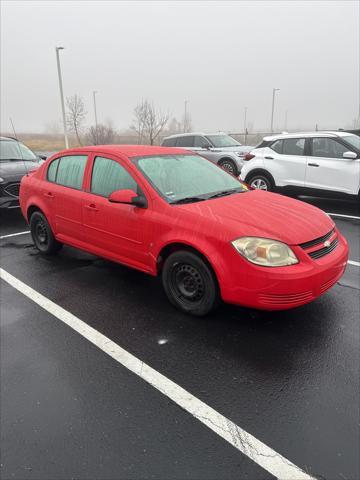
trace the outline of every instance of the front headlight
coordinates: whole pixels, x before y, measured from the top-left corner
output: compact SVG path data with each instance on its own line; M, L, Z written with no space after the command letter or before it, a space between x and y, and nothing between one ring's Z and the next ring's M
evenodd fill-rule
M232 244L241 255L251 262L258 265L270 267L283 266L296 264L299 262L293 251L285 244L275 240L253 237L242 237L232 242Z
M0 178L0 183L3 183L4 181L4 180L1 176Z

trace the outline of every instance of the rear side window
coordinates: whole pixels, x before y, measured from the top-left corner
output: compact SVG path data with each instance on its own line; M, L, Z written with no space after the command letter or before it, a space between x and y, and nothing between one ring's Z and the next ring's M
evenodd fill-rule
M57 184L77 189L81 189L83 180L84 172L87 160L87 156L77 156L65 156L60 158L55 181Z
M287 155L295 155L300 156L304 155L305 142L305 138L295 138L293 139L284 139L283 142L283 147L282 154Z
M59 159L56 159L50 163L49 168L48 166L47 177L48 181L53 182L57 181L56 180L56 175L59 162Z
M165 146L174 147L176 143L176 138L166 138L168 139L164 139L162 145Z
M194 136L184 136L182 137L178 137L177 140L176 146L179 147L194 147Z
M137 192L137 184L125 168L115 161L113 160L102 157L96 157L93 168L91 184L91 192L95 194L107 197L113 192L117 190L129 189Z
M270 148L277 153L281 154L282 153L283 145L283 140L278 140L276 141L270 145Z

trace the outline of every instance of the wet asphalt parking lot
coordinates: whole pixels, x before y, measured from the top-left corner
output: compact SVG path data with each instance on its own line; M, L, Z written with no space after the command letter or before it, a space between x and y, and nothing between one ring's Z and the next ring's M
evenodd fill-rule
M29 230L18 209L1 213L0 267L12 276L10 281L1 279L1 479L255 479L282 478L359 479L359 368L360 208L355 202L301 198L334 215L333 219L350 244L350 261L342 279L328 292L311 304L289 311L270 313L223 305L211 316L201 319L186 316L176 311L166 300L159 280L67 247L56 257L42 258L34 248L29 234L13 235ZM136 359L141 365L141 371L130 371ZM70 327L82 323L80 334ZM66 325L67 314L62 308L74 315ZM155 369L146 375L146 365Z

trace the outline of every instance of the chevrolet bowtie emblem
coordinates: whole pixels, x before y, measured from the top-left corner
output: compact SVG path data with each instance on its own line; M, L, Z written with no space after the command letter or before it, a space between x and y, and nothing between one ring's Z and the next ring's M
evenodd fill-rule
M331 246L330 245L330 240L329 242L328 240L324 242L324 246L327 247Z

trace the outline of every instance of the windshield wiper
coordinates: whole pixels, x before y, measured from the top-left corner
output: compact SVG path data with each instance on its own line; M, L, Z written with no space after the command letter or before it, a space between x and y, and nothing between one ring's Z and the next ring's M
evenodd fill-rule
M1 158L0 160L3 161L31 161L31 160L19 158Z
M193 203L206 200L208 199L206 198L194 196L192 197L186 197L170 202L170 204L178 204Z
M240 193L244 190L235 189L231 189L233 190L226 190L218 192L206 198L211 199L216 198L229 195L236 193Z

